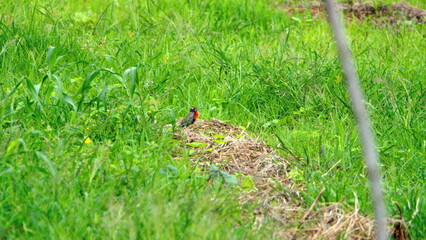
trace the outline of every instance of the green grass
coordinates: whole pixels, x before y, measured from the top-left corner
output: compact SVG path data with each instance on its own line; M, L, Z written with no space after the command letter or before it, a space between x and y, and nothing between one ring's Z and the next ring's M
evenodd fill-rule
M201 175L192 166L187 156L188 152L173 141L164 126L185 115L191 105L198 106L202 119L219 118L246 127L274 147L280 143L273 134L278 134L292 151L304 160L293 161L290 167L302 170L306 189L303 196L308 207L324 185L327 189L320 202L344 201L353 207L357 198L363 214L372 215L371 198L356 129L335 49L326 21L302 14L293 19L266 1L112 1L80 1L52 4L47 1L6 1L0 4L0 226L10 238L71 239L85 238L200 239L258 239L271 237L272 229L253 230L252 206L239 206L238 201L239 189L206 186L207 176ZM426 64L423 57L426 51L424 26L379 27L354 21L347 25L377 139L389 213L393 216L399 215L398 204L405 219L411 221L410 234L416 239L426 236L425 193L426 152L425 103Z

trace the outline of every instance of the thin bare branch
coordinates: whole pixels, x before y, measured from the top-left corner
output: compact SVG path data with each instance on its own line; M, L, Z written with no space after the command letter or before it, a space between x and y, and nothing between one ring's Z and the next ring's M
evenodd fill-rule
M374 137L369 118L368 112L364 103L364 99L358 79L353 56L347 42L342 21L337 9L335 1L331 0L324 0L326 9L339 51L342 66L346 79L349 94L350 94L352 105L352 109L357 121L365 162L367 167L373 195L373 200L375 212L376 224L376 231L377 239L380 240L388 239L388 236L386 228L386 210L381 189L381 180L378 167L378 155L376 150Z
M319 200L324 193L326 189L324 188L322 188L322 189L318 195L317 196L313 203L311 205L307 212L305 214L299 222L299 227L303 224L312 212L314 208L317 204Z

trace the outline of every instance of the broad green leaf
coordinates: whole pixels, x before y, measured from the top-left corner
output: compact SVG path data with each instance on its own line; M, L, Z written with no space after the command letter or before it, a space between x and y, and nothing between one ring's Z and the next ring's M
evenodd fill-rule
M210 169L209 171L212 181L217 182L222 182L228 185L232 186L236 186L238 185L238 181L237 177L226 172L222 171L221 171L213 164L210 165Z
M215 166L212 162L210 165L210 172L215 172L220 170L216 167L218 166Z
M50 68L54 66L56 62L57 58L57 53L56 55L55 47L53 46L48 46L48 48L46 56L46 61L49 67Z
M8 146L6 151L6 155L8 155L13 152L16 152L19 146L19 142L18 140L14 140L10 142Z
M82 23L86 23L90 21L92 19L90 15L92 14L89 12L75 12L73 17L74 21Z
M38 85L34 85L34 89L35 89L37 96L39 93L41 88L41 84L36 84Z
M193 142L189 143L186 143L186 145L191 147L200 148L207 146L207 143L199 142Z
M215 134L214 137L217 138L223 139L226 137L224 136L219 134Z
M54 80L56 87L55 85L56 91L60 96L62 98L64 97L62 96L63 90L63 84L59 76L55 74L49 74L49 76Z
M64 97L64 101L71 105L73 108L75 112L77 109L77 107L71 97L64 93L63 95Z
M222 171L220 171L223 178L226 184L230 185L231 186L236 186L238 185L238 181L236 177L235 176Z
M178 176L179 172L178 169L171 165L167 165L166 167L160 169L160 174L164 176Z
M88 75L85 79L82 86L80 91L82 95L80 100L78 103L77 109L80 110L81 110L83 103L85 98L86 92L90 87L91 82L99 75L100 71L99 70L95 70L88 74Z
M226 143L228 141L218 140L213 140L213 142L220 144Z
M298 182L302 182L304 180L303 173L297 168L292 169L289 173L289 177L295 181Z
M37 91L35 87L31 81L27 78L26 77L26 82L27 88L30 93L34 99L38 102L39 102L39 97L37 93Z
M299 18L295 17L291 17L291 19L297 22L301 22L302 20Z
M243 176L240 185L240 186L242 190L247 192L250 191L255 190L257 189L254 183L253 177L251 176Z
M45 113L43 105L40 98L39 99L38 90L40 89L40 85L35 85L38 87L35 87L32 83L30 79L26 78L25 77L26 81L26 85L28 90L35 101L37 102L40 107L41 111L43 114Z
M274 120L267 122L265 124L264 123L262 127L265 128L266 128L272 125L273 126L279 123L281 121L278 119L274 119Z
M123 77L127 83L128 81L130 85L130 96L132 97L134 94L135 90L139 83L139 80L137 72L137 68L136 67L132 67L124 71Z
M83 85L81 89L81 93L83 93L83 96L84 94L90 87L91 82L97 77L95 76L98 76L100 72L99 70L95 70L88 74L88 75L85 79Z

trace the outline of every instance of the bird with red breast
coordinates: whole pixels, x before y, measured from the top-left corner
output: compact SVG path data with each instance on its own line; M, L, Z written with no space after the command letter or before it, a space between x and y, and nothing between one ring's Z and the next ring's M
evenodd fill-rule
M181 127L186 127L194 123L196 120L200 115L196 107L191 107L190 111L186 117L182 119L182 120L179 125Z

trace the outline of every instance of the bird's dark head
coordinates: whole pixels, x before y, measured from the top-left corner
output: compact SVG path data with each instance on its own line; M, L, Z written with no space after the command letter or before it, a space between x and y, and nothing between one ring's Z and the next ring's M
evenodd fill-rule
M190 112L194 112L198 110L197 109L196 107L191 107Z

